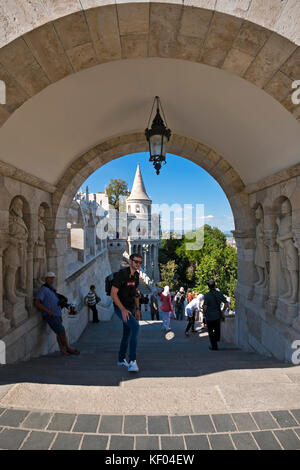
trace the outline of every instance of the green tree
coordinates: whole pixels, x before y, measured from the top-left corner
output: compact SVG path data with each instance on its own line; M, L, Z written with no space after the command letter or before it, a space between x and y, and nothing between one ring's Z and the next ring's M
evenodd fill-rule
M218 228L204 225L204 243L201 249L197 250L187 250L188 244L193 241L190 233L181 240L172 239L163 241L160 256L160 261L164 268L171 259L177 265L176 276L176 288L183 286L187 288L191 288L204 294L208 292L207 281L213 278L217 283L218 287L223 291L225 295L230 296L232 300L231 304L234 309L235 303L234 294L237 278L237 253L234 247L226 245L226 237Z
M164 286L168 285L170 289L170 291L174 291L175 289L175 279L177 268L178 267L173 259L164 264L160 264L160 269L161 281L157 284L161 287L166 287Z
M128 185L126 181L122 179L118 178L119 179L110 179L110 182L107 188L107 192L109 201L109 204L113 206L116 210L119 210L120 206L120 196L127 196L128 192Z

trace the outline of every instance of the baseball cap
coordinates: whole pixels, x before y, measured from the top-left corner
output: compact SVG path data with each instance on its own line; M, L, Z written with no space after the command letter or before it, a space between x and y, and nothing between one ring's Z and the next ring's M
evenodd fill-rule
M51 272L47 272L45 275L45 279L48 278L52 278L50 277L55 278L56 278L56 277L55 273Z

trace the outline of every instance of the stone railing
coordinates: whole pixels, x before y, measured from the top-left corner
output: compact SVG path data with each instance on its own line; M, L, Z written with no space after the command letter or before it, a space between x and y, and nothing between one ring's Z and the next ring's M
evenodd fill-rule
M143 281L148 287L153 287L151 286L155 283L154 282L143 269L140 268L139 273L140 277Z

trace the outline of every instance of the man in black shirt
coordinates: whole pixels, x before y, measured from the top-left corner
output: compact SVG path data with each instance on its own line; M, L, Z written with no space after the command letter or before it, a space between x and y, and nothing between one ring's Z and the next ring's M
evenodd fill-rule
M229 306L226 298L222 292L216 290L215 282L212 280L208 282L208 286L210 290L204 297L203 309L203 313L205 316L211 345L210 350L218 350L218 344L217 344L220 340L220 322L223 317L224 319L224 312ZM220 307L221 303L224 303L224 307L222 311Z
M137 289L139 282L139 275L138 270L142 262L142 257L138 254L131 254L129 261L129 267L122 269L117 273L116 273L112 282L111 294L114 304L115 313L123 321L123 334L120 347L117 365L128 367L128 371L133 372L139 371L136 360L136 355L137 341L139 329L139 325L138 321L141 316L141 312L139 302L139 298L137 295ZM129 342L129 363L126 359L126 354L128 347Z

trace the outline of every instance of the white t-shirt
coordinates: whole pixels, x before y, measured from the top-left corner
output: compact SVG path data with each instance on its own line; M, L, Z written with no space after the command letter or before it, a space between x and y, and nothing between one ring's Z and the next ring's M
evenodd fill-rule
M192 299L192 300L186 307L186 316L187 314L187 309L189 309L192 313L196 309L200 310L202 301L204 300L204 296L201 294L199 294L196 298Z

